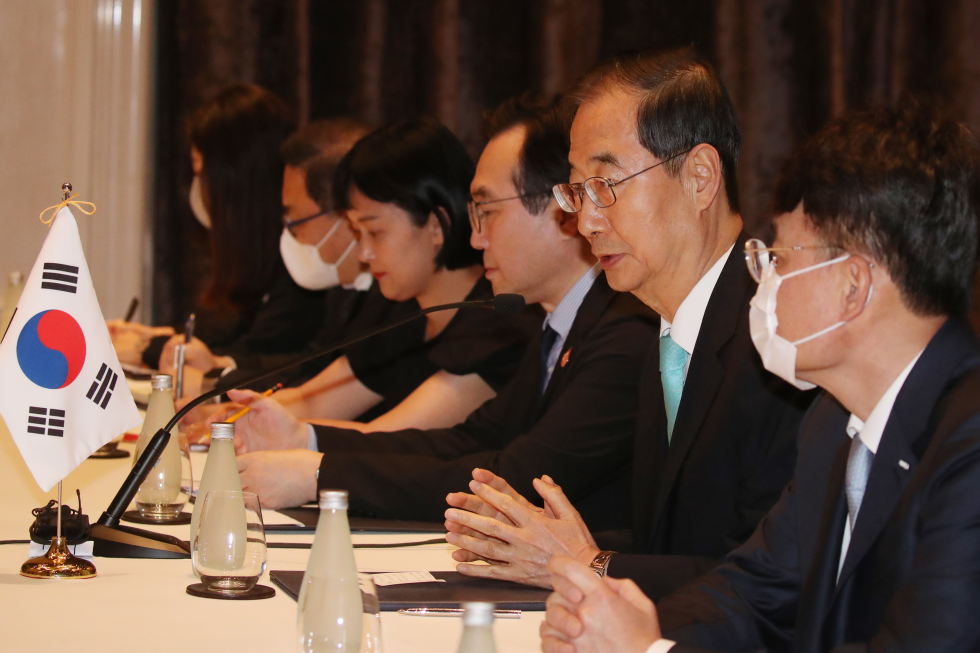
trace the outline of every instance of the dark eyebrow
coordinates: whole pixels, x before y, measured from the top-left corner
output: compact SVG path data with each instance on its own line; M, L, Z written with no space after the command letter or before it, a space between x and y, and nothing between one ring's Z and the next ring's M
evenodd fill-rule
M471 192L471 197L474 199L482 199L492 196L488 190L485 186L480 186Z
M588 160L609 165L619 168L620 164L618 158L613 154L609 152L603 152L590 156Z
M372 221L378 219L378 216L363 216L356 219L352 219L351 222L356 225L361 223L366 222Z

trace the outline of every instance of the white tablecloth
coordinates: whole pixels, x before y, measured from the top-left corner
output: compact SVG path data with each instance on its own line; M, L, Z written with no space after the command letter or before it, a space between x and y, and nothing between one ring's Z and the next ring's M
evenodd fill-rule
M28 557L27 544L0 545L0 650L20 653L109 651L187 653L194 651L220 652L293 653L296 603L279 590L273 599L256 601L225 601L194 598L184 592L187 585L195 582L189 560L110 559L94 558L99 576L90 580L53 581L29 579L19 576L19 567ZM0 540L26 540L33 518L30 511L56 497L56 491L42 493L26 467L4 425L0 421ZM382 618L382 640L385 653L450 653L456 650L462 625L460 619L411 617L386 612ZM81 488L83 509L93 522L98 519L130 469L131 458L115 460L88 460L64 480L64 503L75 505L75 488ZM406 548L354 550L359 569L366 571L453 570L450 544ZM500 652L540 651L538 630L543 614L526 612L519 620L500 620L494 628ZM268 549L268 569L304 569L309 550ZM354 542L390 542L431 539L432 535L379 534L354 536ZM311 541L312 535L268 533L268 541ZM156 529L187 539L187 526ZM270 585L267 574L261 582Z

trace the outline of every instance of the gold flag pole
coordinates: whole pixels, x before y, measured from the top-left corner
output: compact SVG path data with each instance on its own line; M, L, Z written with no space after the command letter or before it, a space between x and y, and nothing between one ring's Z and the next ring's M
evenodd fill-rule
M74 556L68 549L66 538L62 536L62 499L63 481L58 482L58 513L56 525L56 537L52 539L48 552L43 556L30 559L23 564L20 571L21 575L31 578L48 579L52 578L69 579L82 579L95 577L97 573L94 564L82 558ZM63 192L62 201L65 205L70 201L71 183L65 183L62 187Z

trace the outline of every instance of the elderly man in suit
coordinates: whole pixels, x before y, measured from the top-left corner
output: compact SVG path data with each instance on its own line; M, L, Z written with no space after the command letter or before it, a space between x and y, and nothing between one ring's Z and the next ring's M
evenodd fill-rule
M557 185L554 193L566 210L579 213L579 231L588 239L613 288L631 292L660 315L659 344L649 350L640 383L640 405L632 461L632 537L609 542L602 550L552 478L535 481L548 506L548 512L537 511L502 479L481 470L474 473L473 493L449 496L448 526L460 572L549 586L546 564L551 555L568 555L590 565L600 574L634 578L651 595L660 596L718 563L730 550L746 540L792 476L797 428L811 397L766 371L753 348L749 325L749 302L756 287L742 261L741 244L747 240L739 213L735 168L739 147L739 127L729 96L710 65L688 49L619 57L589 73L569 95L577 106L571 129L571 183ZM564 485L575 479L553 478Z
M792 158L777 187L776 241L771 249L756 241L745 246L749 266L760 282L753 304L753 334L763 361L786 379L824 387L802 427L796 477L750 539L721 566L664 599L656 608L627 581L602 581L571 559L553 559L556 589L543 630L545 651L557 653L733 650L963 652L980 650L980 527L980 346L965 320L977 270L980 173L976 140L964 127L913 106L854 114L829 125Z
M642 361L635 353L648 347L656 329L653 313L631 295L614 291L578 231L576 216L563 212L550 192L553 184L568 177L567 133L555 110L521 99L508 102L486 115L487 143L471 185L472 245L483 251L486 274L496 293L518 293L547 312L541 335L531 342L514 378L500 393L453 428L370 433L323 426L308 427L277 410L275 402L251 394L254 410L236 423L245 446L251 452L242 485L257 489L265 504L296 505L314 499L318 488L341 487L349 490L351 510L370 516L437 521L443 516L445 494L466 489L473 467L485 467L507 475L523 492L532 490L531 480L539 473L570 477L569 494L588 522L598 528L621 526L629 521L623 469L628 465L638 403L636 389Z

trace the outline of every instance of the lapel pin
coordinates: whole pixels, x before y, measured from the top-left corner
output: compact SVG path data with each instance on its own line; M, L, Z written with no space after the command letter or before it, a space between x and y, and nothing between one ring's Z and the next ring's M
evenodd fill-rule
M569 360L571 349L570 349L566 351L561 360L560 366L563 368L566 366Z
M904 470L909 471L910 467L909 463L903 460L899 460L898 463L900 467Z

